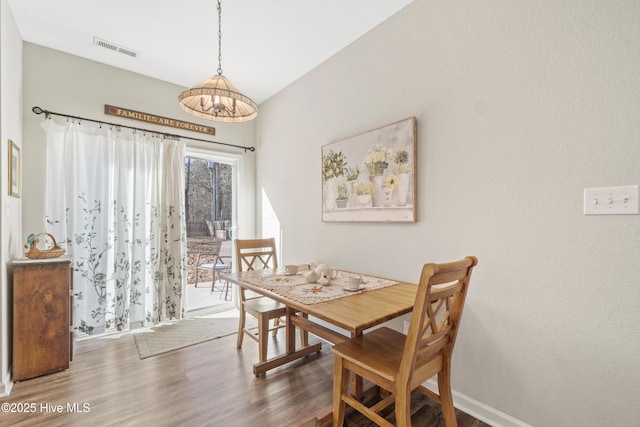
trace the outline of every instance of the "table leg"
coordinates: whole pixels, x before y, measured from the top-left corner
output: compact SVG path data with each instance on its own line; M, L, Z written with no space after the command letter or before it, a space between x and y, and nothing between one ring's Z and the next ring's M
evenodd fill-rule
M301 346L304 347L308 346L309 345L308 338L309 332L305 329L300 329L301 339ZM308 319L308 314L306 313L302 313L302 317L306 319Z
M254 375L259 375L269 370L306 356L315 352L319 352L321 348L321 343L310 345L304 334L309 332L303 330L302 344L300 348L296 350L296 327L292 319L296 316L296 311L287 306L286 313L286 322L285 326L286 342L286 350L285 354L273 358L253 365L253 371Z
M363 383L364 384L363 378L361 376L350 373L351 377L350 382L350 386L351 394L359 398L363 393L364 389ZM361 334L362 333L356 333L352 332L351 337L352 339Z
M295 336L296 334L296 330L295 326L292 321L292 316L295 316L295 312L291 308L287 306L286 309L286 352L290 354L295 352L296 348L296 340Z

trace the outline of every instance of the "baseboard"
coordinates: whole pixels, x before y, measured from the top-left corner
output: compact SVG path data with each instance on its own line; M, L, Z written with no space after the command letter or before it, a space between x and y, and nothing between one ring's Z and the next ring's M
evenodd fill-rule
M0 384L0 397L8 397L12 389L13 384L14 384L11 380L11 368L9 371L3 374L2 382Z
M469 397L459 392L452 390L454 405L456 408L494 427L530 427L532 426L485 404ZM423 384L429 389L437 393L438 389L436 380L433 377Z

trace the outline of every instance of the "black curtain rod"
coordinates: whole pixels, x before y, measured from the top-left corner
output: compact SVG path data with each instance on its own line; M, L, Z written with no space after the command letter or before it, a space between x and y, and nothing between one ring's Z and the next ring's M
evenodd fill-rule
M48 111L36 106L31 109L36 115L45 114L46 119L53 115L74 119L81 121L87 121L102 124L135 130L157 134L172 138L181 139L181 138L210 143L243 149L246 153L247 150L252 152L256 151L254 146L248 147L214 141L212 141L196 138L162 132L113 123L107 122L59 113Z

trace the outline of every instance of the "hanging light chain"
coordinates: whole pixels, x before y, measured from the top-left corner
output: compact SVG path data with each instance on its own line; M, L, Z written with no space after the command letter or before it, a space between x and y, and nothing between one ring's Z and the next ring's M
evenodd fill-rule
M222 75L223 73L221 65L222 58L221 47L221 40L222 36L221 25L221 0L218 0L217 4L218 18L218 28L219 26L218 35L219 42L218 59L218 67L217 71L218 75Z
M257 116L257 106L254 101L244 95L223 76L222 64L222 45L221 0L217 0L218 24L218 64L217 75L205 81L193 88L182 92L179 97L180 107L186 112L195 116L216 121L233 122L238 122L251 120Z

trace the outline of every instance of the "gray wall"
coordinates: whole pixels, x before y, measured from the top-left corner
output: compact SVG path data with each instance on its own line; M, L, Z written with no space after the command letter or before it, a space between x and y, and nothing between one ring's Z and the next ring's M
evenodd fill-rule
M640 282L640 216L583 216L583 188L640 184L640 9L637 1L599 2L561 1L416 1L260 106L258 125L257 193L264 191L282 227L283 263L314 261L415 282L425 262L451 260L474 254L480 259L471 286L453 361L453 385L459 401L480 411L482 403L522 421L537 426L640 425L640 407L638 400L640 337ZM321 145L411 116L417 117L418 153L418 223L412 224L321 223ZM503 423L510 418L502 414L492 414Z

